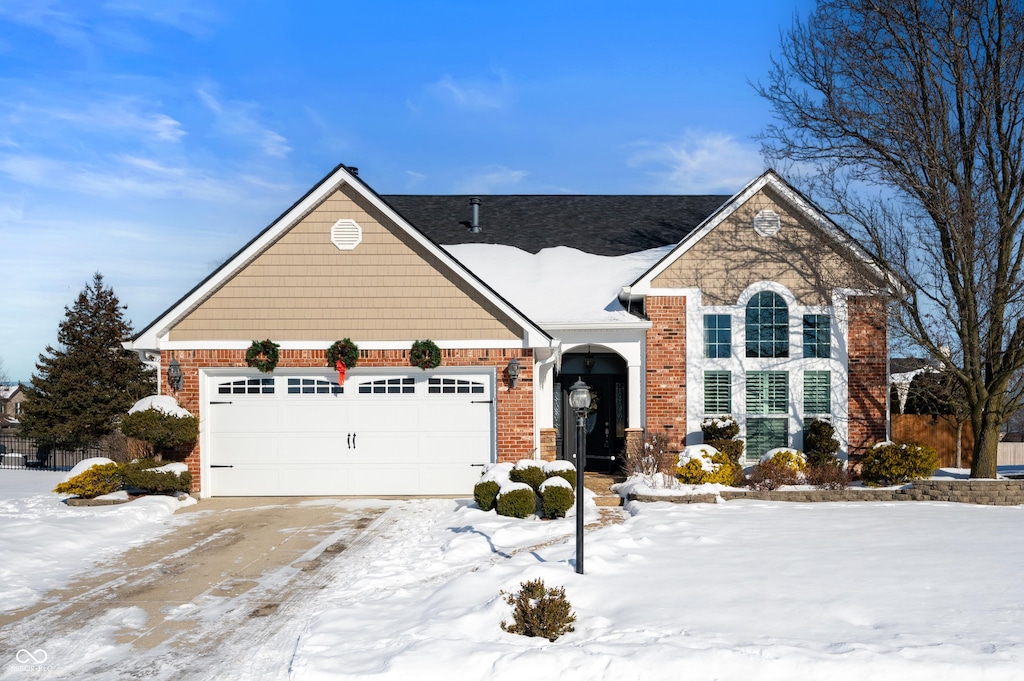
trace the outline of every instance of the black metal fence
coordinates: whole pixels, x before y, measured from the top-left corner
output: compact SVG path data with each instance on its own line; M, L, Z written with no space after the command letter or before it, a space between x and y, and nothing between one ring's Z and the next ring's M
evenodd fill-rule
M12 434L0 432L0 469L69 470L84 459L103 455L101 447L97 444L75 448L65 448L37 444L35 440L18 437Z

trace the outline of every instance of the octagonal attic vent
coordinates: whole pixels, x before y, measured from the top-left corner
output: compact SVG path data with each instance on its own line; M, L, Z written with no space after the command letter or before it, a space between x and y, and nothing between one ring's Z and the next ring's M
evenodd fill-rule
M339 250L353 250L361 241L362 234L360 226L354 221L350 219L340 219L331 228L331 241Z
M780 229L780 217L774 210L760 210L754 217L753 225L756 232L762 236L774 236Z

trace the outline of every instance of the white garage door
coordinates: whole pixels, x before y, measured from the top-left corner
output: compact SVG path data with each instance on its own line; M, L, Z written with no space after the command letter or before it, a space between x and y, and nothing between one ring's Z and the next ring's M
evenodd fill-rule
M207 450L209 494L217 496L470 494L494 448L493 375L485 373L416 372L399 374L364 374L350 372L343 386L337 383L337 374L286 374L207 377Z

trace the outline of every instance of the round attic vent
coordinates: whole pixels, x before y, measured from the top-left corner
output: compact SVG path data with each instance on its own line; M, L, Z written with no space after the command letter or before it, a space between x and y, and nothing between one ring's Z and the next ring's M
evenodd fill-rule
M362 234L360 226L354 221L350 219L340 219L331 228L331 241L339 250L353 250L361 241Z
M774 210L760 210L754 217L753 222L754 229L760 236L774 236L780 229L780 217Z

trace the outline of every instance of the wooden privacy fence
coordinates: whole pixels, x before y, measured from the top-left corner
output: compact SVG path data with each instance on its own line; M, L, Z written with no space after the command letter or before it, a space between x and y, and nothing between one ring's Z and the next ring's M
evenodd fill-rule
M910 414L891 414L891 437L894 442L913 442L934 448L938 454L939 466L945 468L956 467L956 426L952 419L941 416ZM967 422L963 426L961 441L961 468L970 468L973 460L974 435L971 423Z

